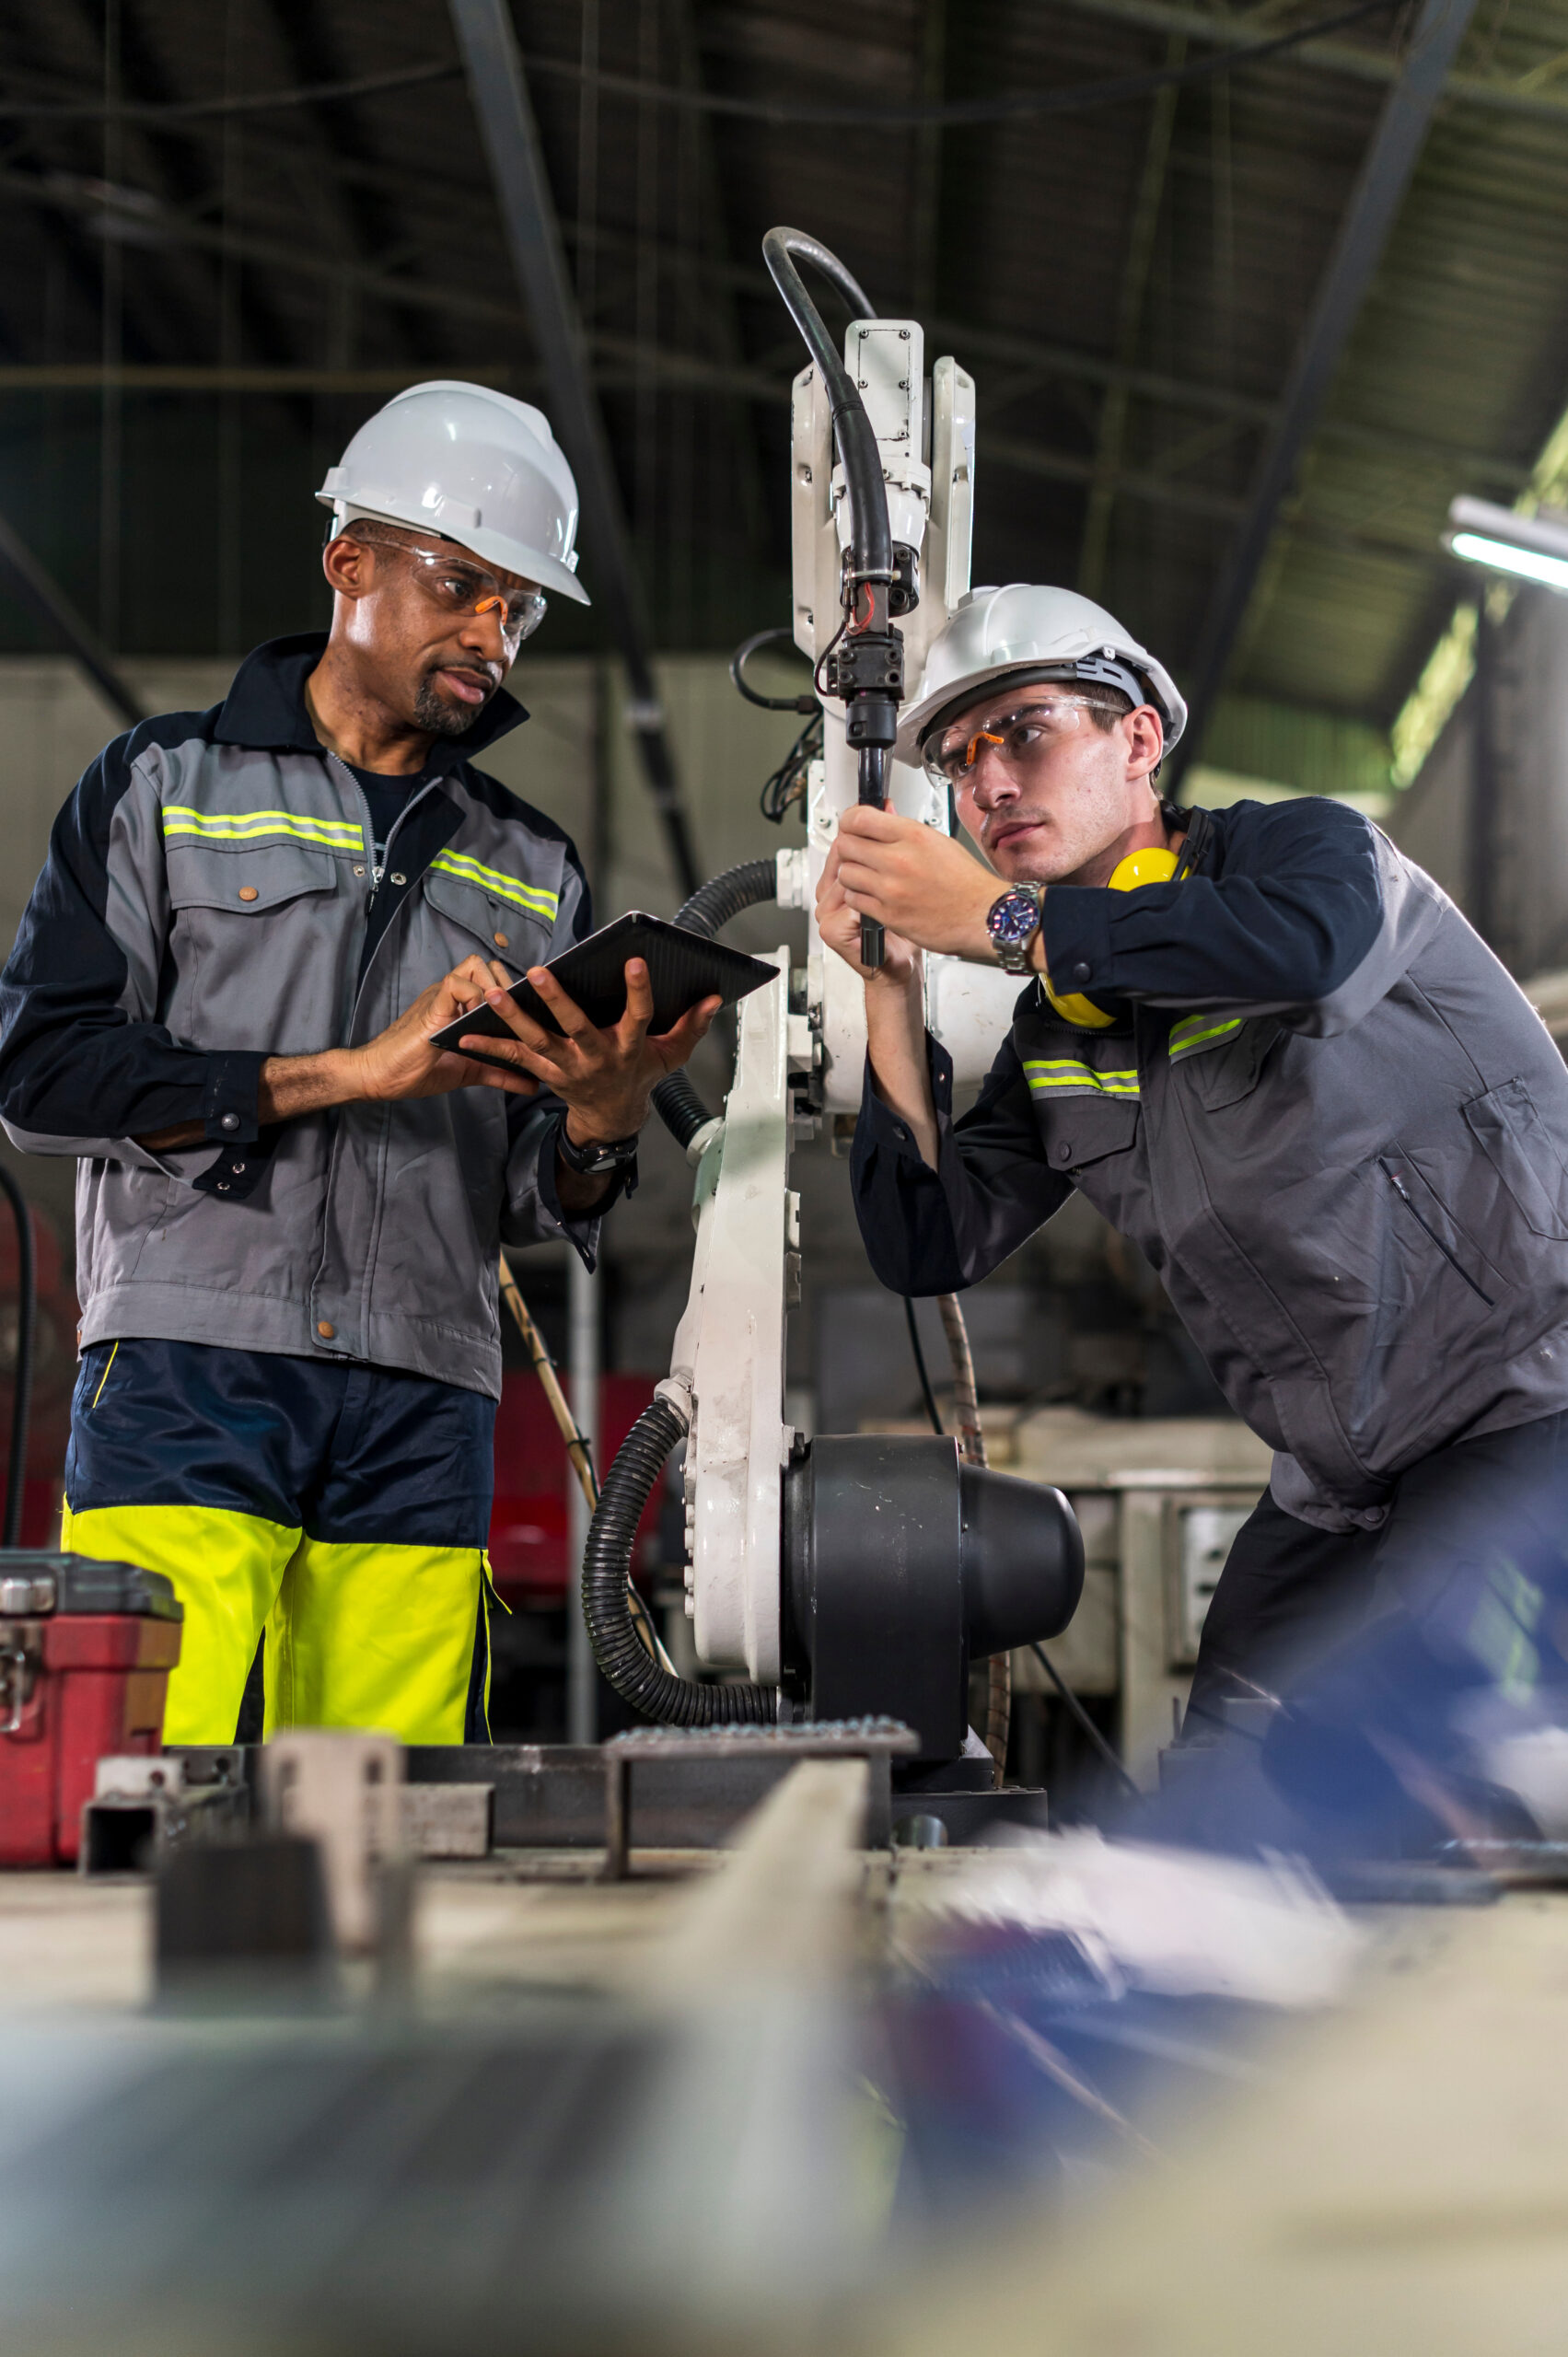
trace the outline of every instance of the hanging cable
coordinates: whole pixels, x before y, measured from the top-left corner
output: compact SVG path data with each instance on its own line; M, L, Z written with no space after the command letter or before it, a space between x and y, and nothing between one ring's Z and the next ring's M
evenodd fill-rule
M745 667L749 657L765 645L783 642L793 647L795 644L793 633L787 627L775 626L756 633L742 642L731 656L729 667L731 678L737 689L745 700L761 709L793 712L803 714L817 714L820 708L816 695L800 693L791 697L768 696L752 688L745 678Z
M577 1422L545 1339L524 1301L504 1250L498 1256L500 1290L524 1341L591 1515L598 1509L599 1491L588 1441ZM627 1572L628 1602L643 1643L653 1658L672 1676L676 1674L642 1597Z
M953 1373L955 1411L962 1461L984 1469L987 1464L987 1450L980 1411L973 1360L961 1305L956 1293L937 1296ZM988 1656L985 1742L993 1760L996 1785L1004 1782L1011 1721L1011 1655L1003 1651Z
M906 1295L903 1301L910 1342L926 1412L935 1434L939 1436L947 1436L931 1384L918 1329L913 1299Z
M1103 1734L1067 1685L1040 1643L1031 1643L1029 1647L1074 1719L1097 1752L1132 1798L1140 1800L1144 1795Z
M810 765L823 751L823 726L820 709L817 709L796 737L784 761L765 782L760 796L761 814L773 824L781 823L791 808L806 802Z

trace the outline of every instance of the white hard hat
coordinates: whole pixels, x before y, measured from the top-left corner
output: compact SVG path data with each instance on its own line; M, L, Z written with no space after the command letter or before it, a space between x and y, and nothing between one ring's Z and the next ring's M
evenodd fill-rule
M578 501L575 479L541 411L483 385L434 380L400 392L359 428L315 496L334 510L340 528L364 515L432 531L540 586L586 606L589 598L575 577Z
M1150 702L1161 713L1167 752L1187 725L1187 706L1166 668L1107 611L1075 592L1053 586L1016 584L969 591L929 651L919 696L900 712L896 758L918 767L923 740L936 726L957 716L998 680L1018 674L1020 686L1045 678L1079 679L1121 688L1136 703Z

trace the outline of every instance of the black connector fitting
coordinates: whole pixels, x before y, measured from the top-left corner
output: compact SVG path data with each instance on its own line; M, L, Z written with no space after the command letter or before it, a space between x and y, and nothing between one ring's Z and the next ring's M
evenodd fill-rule
M895 543L892 551L894 572L889 593L889 610L893 617L900 617L915 610L920 603L921 588L918 552L907 543Z
M904 648L901 635L895 628L885 631L869 631L842 638L825 658L822 676L829 693L852 706L860 697L887 695L896 702L901 700L904 690ZM892 741L896 728L884 739L866 739L863 741Z

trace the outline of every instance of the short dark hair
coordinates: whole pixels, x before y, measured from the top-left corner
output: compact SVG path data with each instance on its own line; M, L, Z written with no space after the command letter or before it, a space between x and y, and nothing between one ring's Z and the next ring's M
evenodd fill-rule
M1109 733L1116 720L1135 709L1132 700L1125 691L1109 686L1090 682L1080 682L1075 684L1074 692L1082 695L1089 710L1094 726L1103 733Z
M397 548L403 544L395 537L401 531L419 528L395 524L389 519L359 516L345 524L337 537L348 537L364 545L382 545Z

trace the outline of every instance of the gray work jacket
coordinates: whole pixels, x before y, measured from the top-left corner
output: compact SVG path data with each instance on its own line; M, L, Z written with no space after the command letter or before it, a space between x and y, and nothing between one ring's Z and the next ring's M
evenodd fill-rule
M1047 968L1059 989L1090 992L1118 1016L1109 1030L1072 1028L1031 983L974 1110L954 1121L947 1060L932 1047L941 1167L933 1172L868 1080L852 1163L861 1234L882 1282L917 1295L956 1289L985 1276L1077 1188L1146 1255L1236 1411L1276 1452L1272 1491L1285 1510L1329 1529L1377 1526L1399 1473L1447 1442L1548 1417L1568 1407L1568 1068L1520 990L1440 888L1369 822L1343 806L1317 799L1205 813L1196 874L1128 893L1057 887L1044 896Z
M266 644L248 657L221 707L147 721L110 744L65 804L0 986L0 1120L23 1150L78 1156L77 1273L84 1342L133 1335L372 1363L498 1396L497 1246L566 1237L591 1264L598 1221L565 1221L553 1189L559 1103L474 1087L412 1102L348 1105L263 1129L256 1105L262 1061L368 1041L431 983L475 952L521 970L563 949L590 926L588 889L563 831L471 765L469 755L527 715L502 692L463 739L434 747L424 781L390 833L378 885L368 807L352 771L319 747L304 704L304 682L326 642L316 635ZM153 1151L134 1141L197 1120L205 1142L180 1151Z

